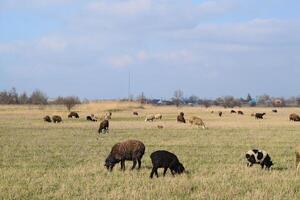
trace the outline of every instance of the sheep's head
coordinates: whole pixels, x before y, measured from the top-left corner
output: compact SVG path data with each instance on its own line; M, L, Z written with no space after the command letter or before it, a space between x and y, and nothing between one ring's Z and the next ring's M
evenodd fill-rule
M183 173L185 170L184 166L180 163L176 166L176 167L174 171L179 174Z
M116 159L110 154L106 159L105 162L104 166L108 169L106 170L112 171L112 170L116 163L117 164L119 161Z

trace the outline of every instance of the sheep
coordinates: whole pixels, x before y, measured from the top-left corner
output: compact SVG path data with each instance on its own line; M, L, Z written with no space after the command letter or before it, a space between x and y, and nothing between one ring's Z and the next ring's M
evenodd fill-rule
M110 153L106 159L105 161L105 165L104 166L108 169L106 170L112 171L113 167L118 163L121 162L121 170L125 171L125 160L128 160L133 161L133 165L131 169L132 171L135 167L137 162L138 162L138 169L140 169L141 165L141 160L145 152L145 146L141 141L135 140L126 140L126 141L119 143L115 144L112 148Z
M112 113L110 112L106 112L104 118L104 119L109 120L111 119Z
M184 117L184 113L183 112L179 112L181 113L177 116L177 122L186 123L186 121Z
M105 133L109 131L109 122L106 118L105 120L103 120L100 124L98 131L98 133Z
M266 169L270 169L270 168L273 164L273 163L270 156L269 155L266 151L257 149L252 149L252 150L247 151L245 156L248 162L247 165L249 167L253 166L253 164L260 164L262 169L265 167Z
M50 117L51 116L46 115L48 116L46 116L42 119L46 122L47 122L51 123L52 121Z
M184 167L179 161L176 155L172 153L165 150L159 150L154 152L150 155L150 156L152 164L152 170L150 174L150 178L153 178L154 172L158 179L158 168L164 168L163 176L165 176L166 173L169 168L173 176L176 174L180 174L186 171Z
M158 130L159 129L163 129L164 128L163 125L157 125Z
M156 118L155 117L154 115L147 115L145 119L146 123L148 121L152 121Z
M296 146L295 153L295 162L297 171L297 173L300 168L300 146L298 146L297 148Z
M62 122L62 118L60 116L56 115L54 115L53 117L52 115L52 120L54 123L58 123Z
M222 111L219 111L218 114L220 118L222 115Z
M263 119L263 116L267 113L256 113L255 116L256 119Z
M294 113L290 114L289 117L290 121L300 121L300 116Z
M206 129L206 127L202 119L198 117L193 116L193 117L189 119L190 124L193 125L197 125L199 127L200 126L204 129Z
M160 119L161 121L162 117L162 114L155 114L154 118L155 116L155 119Z
M74 118L72 117L79 118L79 116L77 112L70 112L70 115L69 113L68 118Z
M244 115L244 113L243 112L239 110L238 113L240 115Z
M94 116L93 114L89 116L86 116L86 120L88 121L92 121L97 122L97 120Z
M138 112L134 111L136 112L133 112L133 116L134 115L138 116Z
M272 112L277 113L278 112L277 109L273 109Z
M231 113L236 113L236 111L235 110L231 110L230 114Z

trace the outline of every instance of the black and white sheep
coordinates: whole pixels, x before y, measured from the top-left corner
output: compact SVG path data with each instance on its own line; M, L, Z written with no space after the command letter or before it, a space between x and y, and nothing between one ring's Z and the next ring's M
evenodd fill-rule
M269 155L266 151L257 149L253 149L246 152L245 156L248 162L247 165L249 167L253 166L253 164L260 164L262 169L265 167L266 169L270 169L270 168L273 164L273 163L270 156Z
M153 178L154 172L157 177L158 177L158 168L164 168L163 176L164 174L164 177L166 173L169 168L173 176L176 174L180 174L184 172L185 170L184 166L180 163L176 155L170 152L163 150L159 150L154 152L150 155L150 156L152 163L152 170L150 176L150 178Z

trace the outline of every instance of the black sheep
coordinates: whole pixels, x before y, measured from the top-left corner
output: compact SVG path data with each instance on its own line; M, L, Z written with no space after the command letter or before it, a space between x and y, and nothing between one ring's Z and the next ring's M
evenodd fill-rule
M104 120L100 123L100 126L98 130L98 133L104 133L108 132L109 126L109 121L106 119Z
M184 117L184 113L183 112L179 112L181 113L177 116L177 122L186 123L186 121Z
M48 116L46 116L43 118L45 122L49 122L49 123L53 121L51 120L50 116L46 115Z
M219 111L218 114L220 118L222 115L222 111Z
M256 119L263 119L263 116L267 113L256 113L255 116Z
M79 118L79 114L76 112L70 112L70 115L69 113L68 118L74 118L72 117Z
M166 173L168 168L169 168L173 176L177 173L178 174L180 174L184 172L185 170L184 166L180 163L176 155L170 152L164 150L160 150L152 153L150 156L152 163L153 166L152 169L150 176L150 178L154 178L153 177L154 172L158 178L158 171L157 173L158 168L164 168L163 176L164 174L164 177Z
M240 115L244 115L244 113L242 111L238 111L239 116Z
M145 152L145 146L141 141L135 140L128 140L121 143L118 143L113 146L110 153L106 159L105 161L105 165L104 165L110 172L117 163L121 162L121 170L125 171L125 160L131 160L133 161L133 165L131 169L133 170L138 162L138 170L141 166L141 160Z
M54 123L58 123L62 122L62 118L60 116L56 115L54 115L53 117L52 115L52 120Z
M236 111L235 110L231 110L230 114L231 113L236 113Z

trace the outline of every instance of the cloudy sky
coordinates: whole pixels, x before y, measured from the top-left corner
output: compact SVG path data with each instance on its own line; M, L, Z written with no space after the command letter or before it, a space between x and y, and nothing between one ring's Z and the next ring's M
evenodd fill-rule
M210 98L225 95L246 96L249 92L254 96L266 93L276 96L291 96L300 95L300 0L96 0L0 0L0 90L9 89L14 86L19 92L40 89L52 97L60 95L76 95L82 98L98 99L126 97L128 92L128 77L129 71L131 76L131 93L137 95L143 92L150 97L171 97L176 89L182 89L185 96L194 95Z

